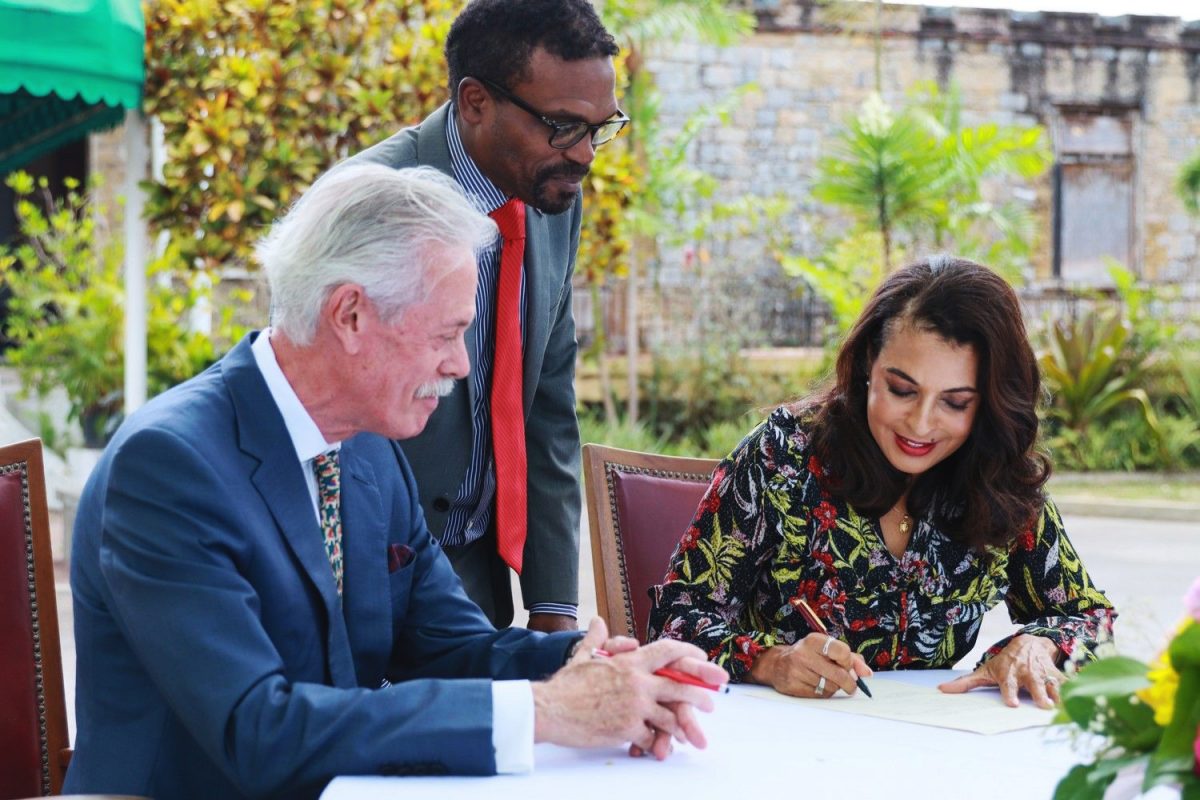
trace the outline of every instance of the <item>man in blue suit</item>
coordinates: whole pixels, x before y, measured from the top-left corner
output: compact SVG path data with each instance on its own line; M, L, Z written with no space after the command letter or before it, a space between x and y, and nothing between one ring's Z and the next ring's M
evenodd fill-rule
M462 336L474 317L475 250L495 236L494 223L475 211L449 180L428 169L396 170L376 165L342 169L320 180L266 238L258 251L272 290L274 327L249 336L209 370L152 401L123 424L88 483L78 513L71 578L76 626L78 736L65 791L143 794L159 798L313 797L336 774L489 773L530 769L534 741L584 746L625 742L664 758L672 738L704 744L691 709L712 707L705 692L651 674L669 663L713 683L724 675L695 648L672 641L646 646L607 637L601 622L585 636L494 629L471 601L424 523L411 471L395 440L418 434L442 395L469 369ZM612 659L588 658L592 647L618 651Z

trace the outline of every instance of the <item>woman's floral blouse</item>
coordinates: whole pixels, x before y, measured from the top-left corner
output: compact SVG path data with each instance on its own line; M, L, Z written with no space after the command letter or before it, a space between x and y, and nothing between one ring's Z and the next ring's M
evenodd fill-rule
M1021 632L1052 638L1063 657L1090 658L1099 637L1110 636L1115 613L1104 595L1093 585L1065 534L1057 508L1048 500L1036 526L1022 533L1006 552L994 549L986 559L945 535L926 520L917 520L907 549L898 560L885 547L876 520L864 517L823 488L821 463L811 454L807 429L785 408L780 408L720 463L694 520L673 555L663 585L651 588L650 638L674 638L696 643L737 680L743 680L758 651L777 644L793 644L811 631L793 604L804 598L838 638L849 643L875 669L948 668L973 648L985 613L1003 599ZM1011 637L992 646L984 660L999 652Z

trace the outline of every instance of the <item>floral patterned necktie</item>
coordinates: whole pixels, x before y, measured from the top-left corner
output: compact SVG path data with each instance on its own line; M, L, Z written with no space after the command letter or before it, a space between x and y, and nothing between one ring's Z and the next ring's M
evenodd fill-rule
M320 523L324 537L324 545L334 576L339 597L342 595L343 577L342 528L340 514L340 479L339 450L333 450L315 457L313 463L318 489L318 506Z

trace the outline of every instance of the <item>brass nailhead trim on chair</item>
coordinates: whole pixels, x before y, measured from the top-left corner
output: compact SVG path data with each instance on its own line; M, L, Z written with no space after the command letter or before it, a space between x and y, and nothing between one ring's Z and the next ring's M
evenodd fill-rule
M629 584L628 575L622 540L622 531L619 521L616 495L614 483L614 473L618 472L647 475L655 477L683 480L691 482L707 483L711 476L706 474L684 472L637 467L606 461L604 465L613 528L617 545L617 555L622 586L628 588ZM636 634L636 630L631 599L629 591L624 591L622 597L627 628Z
M41 794L46 795L50 794L50 764L43 671L39 609L35 576L35 564L33 546L31 510L27 466L26 461L0 467L0 474L18 473L21 477L26 557L27 585L29 594L32 619L32 633L34 649L33 658L35 669L35 689L36 689L42 774L41 779Z

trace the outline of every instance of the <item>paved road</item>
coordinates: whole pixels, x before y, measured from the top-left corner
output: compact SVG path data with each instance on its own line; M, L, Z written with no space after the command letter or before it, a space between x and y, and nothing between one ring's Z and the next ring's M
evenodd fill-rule
M1146 660L1153 658L1183 614L1182 595L1200 573L1200 523L1154 522L1096 517L1068 516L1064 519L1069 533L1097 585L1105 591L1121 613L1116 628L1117 647L1121 652ZM57 565L57 592L67 698L74 697L75 658L70 593L63 564ZM973 664L988 645L1013 630L1003 605L987 614L977 648L962 661L963 667ZM589 542L585 521L581 551L581 618L586 621L597 612ZM74 707L68 699L69 726L74 736ZM55 539L62 535L51 522ZM518 618L517 624L524 624L524 618ZM55 541L55 552L62 552Z

